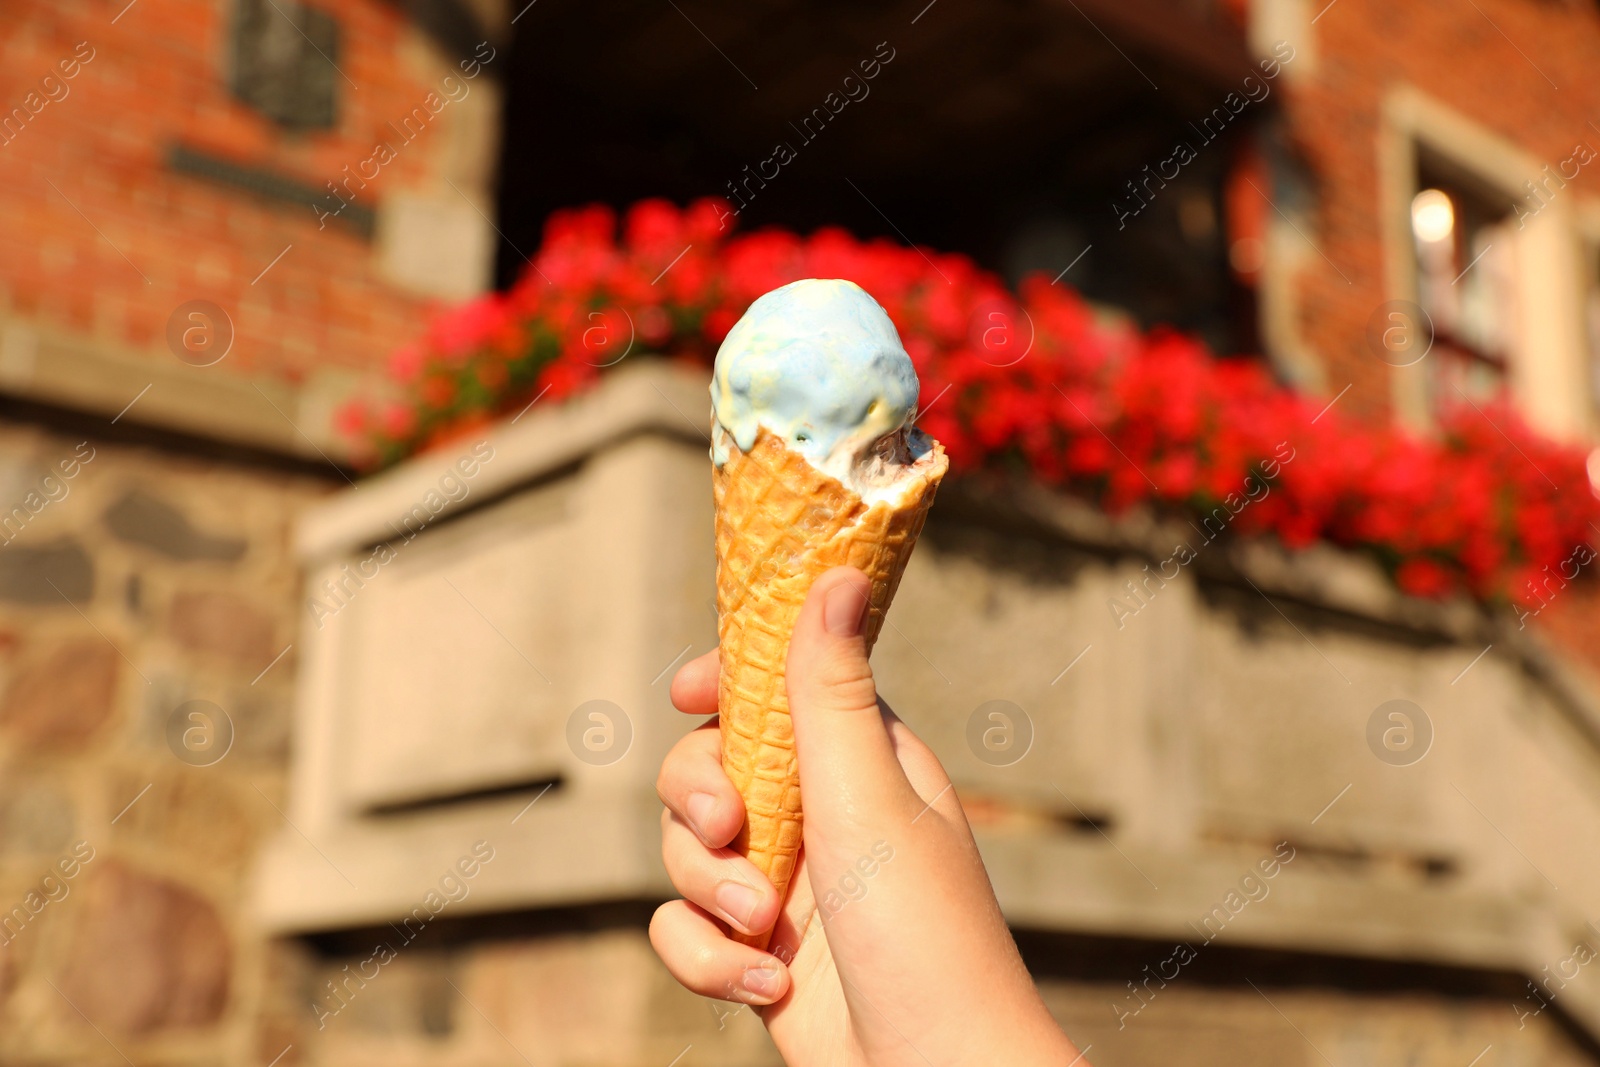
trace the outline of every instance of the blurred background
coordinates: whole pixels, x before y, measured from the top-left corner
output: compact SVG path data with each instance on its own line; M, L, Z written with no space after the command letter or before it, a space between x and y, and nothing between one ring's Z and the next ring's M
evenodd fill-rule
M727 229L843 227L857 236L962 254L1002 283L1077 291L1107 331L1172 326L1353 425L1432 436L1453 396L1477 408L1526 479L1581 516L1600 477L1600 358L1599 9L1587 0L1055 0L728 4L717 0L11 0L0 16L0 1064L696 1066L779 1063L752 1013L687 994L658 965L644 933L653 908L673 894L660 866L655 767L686 724L666 699L672 670L716 644L704 384L714 333L656 359L646 338L578 375L482 380L480 414L423 448L408 417L418 346L450 356L453 307L509 309L574 261L539 254L553 210L723 197L651 284L673 285ZM1600 605L1582 547L1554 545L1536 594L1408 596L1380 557L1319 541L1291 553L1263 531L1172 562L1193 524L1162 508L1110 509L1013 472L946 484L874 656L882 691L950 767L1025 958L1066 1030L1095 1064L1511 1065L1600 1063ZM338 413L390 402L388 470L366 475L372 426ZM1570 462L1558 471L1489 413L1510 411ZM1463 481L1460 496L1494 514L1512 498Z

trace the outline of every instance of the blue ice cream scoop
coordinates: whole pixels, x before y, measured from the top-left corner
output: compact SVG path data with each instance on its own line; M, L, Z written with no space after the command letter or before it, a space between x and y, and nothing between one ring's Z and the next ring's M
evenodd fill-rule
M910 418L920 392L917 374L886 311L858 285L846 280L806 279L787 284L756 299L726 336L716 356L711 393L717 421L744 452L753 448L759 427L764 426L820 469L835 469L860 457L884 436L902 428ZM717 434L711 457L719 468L727 459L726 438Z

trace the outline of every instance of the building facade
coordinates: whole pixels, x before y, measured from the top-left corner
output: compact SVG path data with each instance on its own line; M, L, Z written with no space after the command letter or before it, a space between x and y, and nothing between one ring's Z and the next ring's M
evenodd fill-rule
M672 665L712 644L709 491L697 418L705 384L682 370L631 360L592 393L361 480L332 416L352 393L381 390L383 360L426 328L429 309L519 274L548 209L581 200L739 193L740 226L831 222L965 252L1009 275L1040 267L1140 321L1175 321L1350 410L1428 430L1439 405L1506 386L1530 422L1575 443L1596 438L1596 93L1597 13L1581 2L1387 6L1364 0L1034 4L1000 10L819 8L809 20L719 6L595 12L493 1L77 0L16 5L0 25L0 538L0 1062L775 1064L752 1013L689 996L656 963L643 932L653 905L671 893L658 861L654 767L681 726L664 693ZM1053 1010L1094 1063L1591 1063L1600 1061L1600 870L1583 846L1600 820L1600 659L1593 583L1565 587L1527 630L1493 611L1403 599L1364 564L1324 549L1288 557L1263 544L1220 543L1164 579L1174 532L1139 516L1118 521L1025 487L962 483L943 493L876 658L883 691L951 768L1018 940ZM804 117L866 56L882 73L766 185L743 177L771 130Z

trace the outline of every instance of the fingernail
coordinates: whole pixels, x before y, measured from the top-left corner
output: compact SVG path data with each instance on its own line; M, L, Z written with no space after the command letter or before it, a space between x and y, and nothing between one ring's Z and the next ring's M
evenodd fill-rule
M868 602L853 583L841 582L828 592L823 611L825 628L829 633L843 637L854 637L861 634Z
M720 884L716 889L715 898L719 908L729 920L739 924L746 930L750 930L750 917L761 902L761 894L752 887L736 882L728 881Z
M781 988L781 975L776 965L762 967L755 967L746 969L743 976L743 987L752 995L764 998L772 998L777 996Z
M691 793L685 804L686 814L692 828L703 840L707 838L707 827L716 805L715 796L703 793Z

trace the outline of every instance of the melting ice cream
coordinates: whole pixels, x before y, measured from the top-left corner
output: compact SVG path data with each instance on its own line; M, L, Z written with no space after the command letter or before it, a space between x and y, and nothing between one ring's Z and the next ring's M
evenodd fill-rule
M758 297L731 330L717 353L711 391L716 420L711 459L720 467L727 460L730 441L742 451L752 449L759 429L764 426L815 465L870 500L894 495L901 474L932 448L927 436L908 426L920 391L917 375L888 315L876 301L855 283L844 280L807 279L791 283Z

